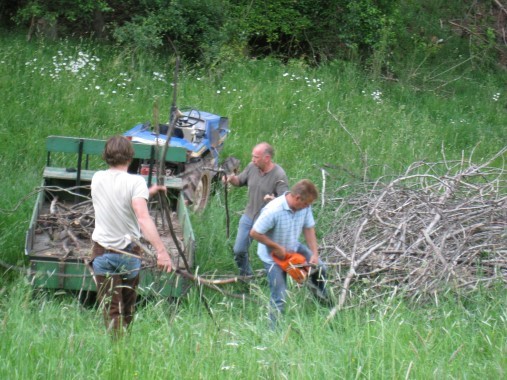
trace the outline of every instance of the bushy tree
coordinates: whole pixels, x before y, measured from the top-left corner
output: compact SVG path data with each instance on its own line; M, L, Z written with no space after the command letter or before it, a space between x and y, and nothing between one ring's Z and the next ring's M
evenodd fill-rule
M236 16L247 38L249 48L253 55L276 55L282 58L302 57L317 62L323 60L349 56L353 54L365 55L370 54L385 37L384 31L395 24L393 18L398 4L398 0L386 1L364 0L349 1L345 0L273 0L269 2L253 2L246 0L231 0L239 13ZM394 35L392 35L390 43L394 43Z
M507 45L505 41L505 9L497 2L487 2L448 0L271 0L267 1L237 0L14 0L0 4L0 20L5 28L10 19L28 30L28 36L39 34L48 37L89 35L114 41L131 52L175 51L187 60L207 66L226 60L270 56L284 60L299 59L315 64L334 59L360 59L377 73L389 71L391 63L409 56L421 56L426 60L455 43L483 62L507 62Z
M106 0L29 0L17 2L17 9L14 18L18 24L28 26L28 37L35 33L44 35L51 38L55 38L60 34L67 35L80 34L84 32L92 33L95 31L93 22L95 17L102 12L106 12L110 10Z
M222 0L175 0L171 1L158 1L152 2L150 7L145 7L144 11L136 14L129 20L115 26L113 34L116 41L135 50L151 50L165 46L170 49L175 47L179 54L194 62L203 61L208 62L217 55L227 38L222 31L222 27L225 23L227 18L227 2Z

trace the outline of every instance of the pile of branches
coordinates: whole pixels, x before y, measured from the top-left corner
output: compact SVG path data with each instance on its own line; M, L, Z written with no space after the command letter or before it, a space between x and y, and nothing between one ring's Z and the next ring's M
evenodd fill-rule
M63 250L63 257L73 256L77 257L86 256L89 252L91 237L94 226L94 212L91 200L87 200L73 205L68 205L64 202L60 202L56 195L50 204L49 213L38 215L36 234L47 234L50 243L54 248Z
M382 295L402 292L416 301L452 288L473 289L482 284L489 286L499 281L507 282L507 180L504 168L491 166L492 162L505 155L506 148L482 165L475 165L469 161L429 163L420 162L412 164L402 176L387 181L385 177L373 183L363 183L348 188L349 196L338 198L346 188L339 188L326 202L339 201L334 213L332 226L322 241L322 256L334 274L330 282L332 288L340 294L334 312L343 307L347 299L358 297L374 298Z

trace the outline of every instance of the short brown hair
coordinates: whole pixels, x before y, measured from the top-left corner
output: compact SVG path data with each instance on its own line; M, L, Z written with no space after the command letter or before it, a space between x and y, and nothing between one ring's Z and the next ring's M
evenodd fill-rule
M310 180L306 179L302 179L292 186L290 193L295 196L299 195L302 200L306 201L310 199L313 201L317 199L319 194L317 189L315 185Z
M113 136L107 140L102 156L103 158L109 166L113 166L124 165L128 164L132 161L134 154L134 149L130 140L123 136Z

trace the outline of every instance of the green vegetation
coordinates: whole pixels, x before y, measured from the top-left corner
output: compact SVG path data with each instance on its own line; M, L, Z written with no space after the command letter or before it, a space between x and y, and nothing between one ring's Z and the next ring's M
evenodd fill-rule
M296 59L315 65L339 59L359 59L377 74L399 75L414 55L438 62L437 51L452 48L448 53L473 54L476 62L505 66L507 51L505 41L505 9L498 1L480 2L469 0L427 0L423 2L410 0L280 0L261 1L241 0L160 0L144 1L130 0L12 0L0 6L0 27L23 30L28 39L89 38L116 45L131 53L148 54L173 52L175 47L181 56L197 65L210 68L226 61L265 57L276 57L285 61Z
M234 299L202 289L212 311L210 316L195 288L177 305L155 298L140 307L130 335L120 344L113 344L103 330L100 315L94 308L81 306L75 298L59 294L37 294L20 278L7 271L0 286L0 377L12 379L51 378L149 379L178 378L284 378L299 379L322 378L492 378L504 378L507 370L507 301L503 284L493 291L462 295L451 292L424 305L410 305L399 299L382 300L340 312L326 325L327 309L316 305L305 289L292 288L285 323L279 331L269 332L266 316L267 286L262 279L252 284L252 302ZM275 160L284 166L292 183L304 177L321 184L321 167L326 164L344 168L327 186L339 186L359 178L401 173L408 164L418 160L437 161L464 158L482 162L504 147L507 140L506 74L477 66L476 60L449 54L437 66L418 56L393 81L365 74L354 62L333 61L316 69L294 59L284 65L271 59L217 65L213 70L198 69L184 63L180 76L178 104L229 116L232 131L223 153L239 157L244 165L249 161L252 146L262 140L270 141L276 149ZM134 123L151 120L154 101L169 113L173 60L147 55L132 56L122 51L81 41L46 42L42 40L27 44L24 38L4 33L0 38L0 86L3 90L1 99L0 142L1 199L0 238L1 261L22 265L24 238L35 198L23 198L39 185L45 160L44 139L51 134L105 138L133 127ZM217 185L210 206L203 214L194 216L199 272L225 274L235 270L225 231L222 188ZM229 193L233 235L246 198L245 189L235 189ZM332 209L315 207L318 221L329 220ZM254 268L261 266L252 250Z
M215 297L212 301L213 320L207 312L193 289L178 307L164 302L153 302L141 308L134 323L131 334L118 344L113 343L100 327L100 314L65 297L33 297L29 285L17 284L2 287L0 343L0 376L11 379L59 378L128 379L164 379L168 378L195 379L248 379L267 378L272 379L355 378L434 379L449 378L496 379L504 377L507 364L505 295L503 288L492 294L478 294L474 299L448 298L422 308L409 306L399 300L343 311L327 325L323 325L326 312L296 291L290 299L291 306L282 329L276 332L268 331L263 308L257 309L255 304L236 302ZM261 294L260 302L268 302Z
M82 0L61 0L51 1L30 0L26 1L13 1L7 6L0 7L0 25L3 21L8 26L26 28L29 38L42 35L51 39L68 36L92 37L120 44L126 49L145 53L175 48L187 59L207 65L212 65L218 61L236 56L258 56L275 55L286 59L307 56L310 61L324 60L337 57L348 51L367 53L379 43L381 36L396 23L396 16L400 1L358 0L351 4L348 0L298 0L272 0L267 3L241 0L158 0L150 2L105 0L98 1ZM394 43L393 37L388 43Z

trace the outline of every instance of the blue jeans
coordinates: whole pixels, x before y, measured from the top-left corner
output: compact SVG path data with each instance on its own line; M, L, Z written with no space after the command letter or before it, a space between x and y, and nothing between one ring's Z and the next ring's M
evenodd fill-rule
M248 276L253 274L251 266L249 262L249 256L248 251L253 239L250 238L250 231L253 225L253 220L245 214L243 214L240 219L236 238L233 250L234 252L234 258L237 265L239 269L241 276Z
M272 325L272 327L275 327L278 316L284 312L284 307L286 302L287 284L287 274L276 264L272 264L264 263L270 289L270 310L269 314ZM317 286L322 286L322 290L324 290L324 281L326 274L326 268L324 263L319 258L318 268L312 270L312 274L308 280L320 285ZM305 245L300 243L298 246L297 252L305 256L308 262L312 255L312 251Z
M108 253L107 250L104 254L95 258L92 263L95 274L105 276L110 275L121 274L123 279L132 279L138 276L141 265L141 261L139 258L128 255L113 253Z

